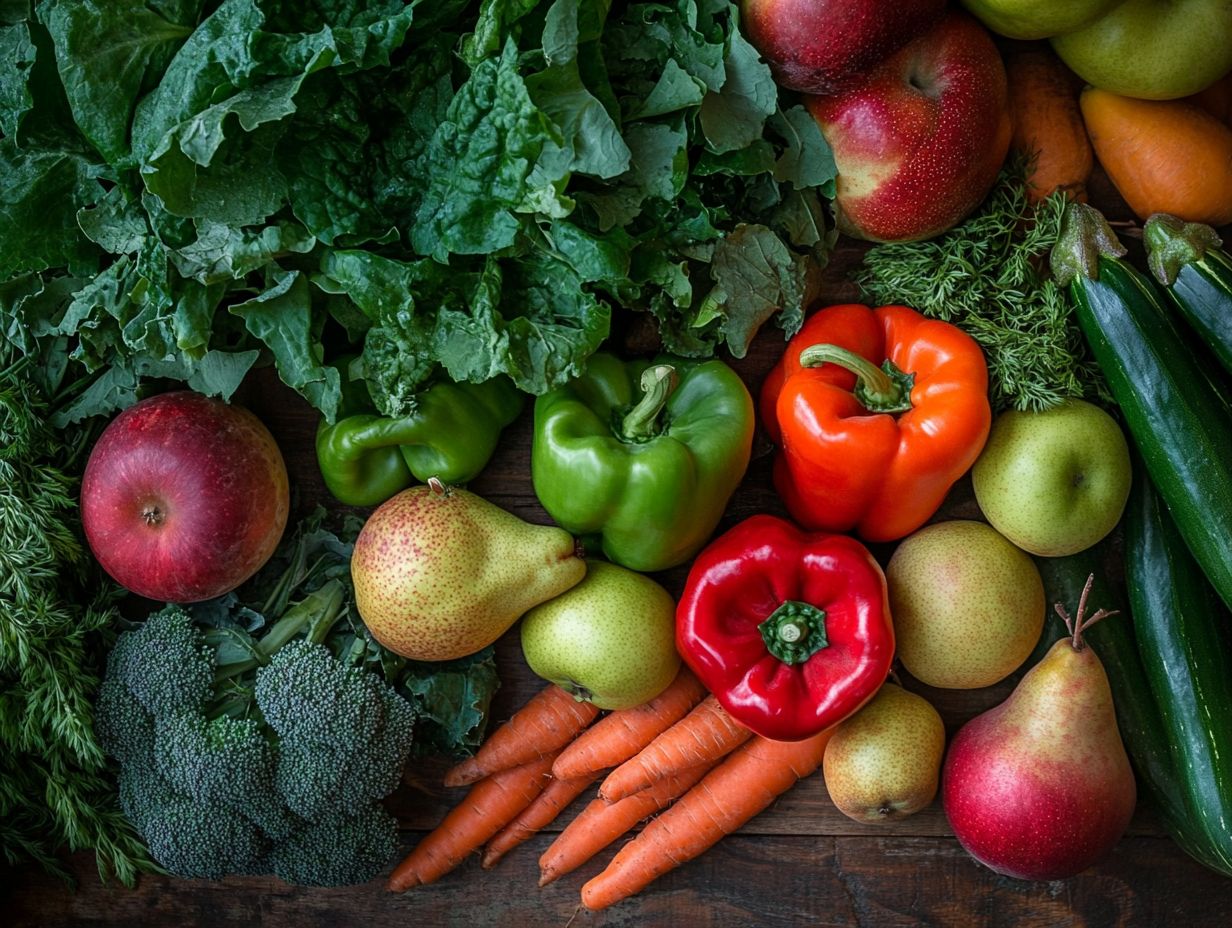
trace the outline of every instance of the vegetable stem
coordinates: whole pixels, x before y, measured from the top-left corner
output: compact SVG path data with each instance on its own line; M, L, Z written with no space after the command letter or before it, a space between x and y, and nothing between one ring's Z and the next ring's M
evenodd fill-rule
M622 437L631 441L645 441L657 434L659 416L671 394L677 386L678 380L674 366L660 363L647 368L641 376L640 385L643 392L642 398L623 418L620 429Z
M905 412L913 408L910 396L915 374L903 372L887 358L880 368L856 353L835 344L816 344L804 349L800 356L800 364L804 367L817 367L827 363L833 363L855 374L858 378L854 395L867 409L874 412L893 413Z

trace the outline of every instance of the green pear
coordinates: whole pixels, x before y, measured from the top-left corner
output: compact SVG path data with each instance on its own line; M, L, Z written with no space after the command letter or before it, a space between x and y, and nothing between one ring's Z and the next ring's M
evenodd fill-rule
M1041 39L1080 29L1103 16L1124 0L961 0L962 4L992 31L1001 35L1019 39Z
M675 647L675 602L659 584L640 574L608 562L592 561L583 581L563 594L529 611L521 621L522 650L532 672L603 709L631 708L654 698L672 682L681 662Z
M369 517L356 541L351 563L357 610L374 637L385 647L411 660L442 661L472 654L496 640L526 611L579 583L587 571L572 535L558 527L531 524L472 493L431 481L429 485L412 487L387 500Z
M979 688L998 682L1020 666L1032 651L1041 634L1045 613L1045 597L1041 575L1031 558L984 522L957 520L929 525L903 540L893 554L885 570L899 660L914 677L931 686L959 689Z
M945 744L945 728L939 713L923 697L886 682L871 701L839 725L827 745L822 765L825 784L836 807L847 816L861 823L878 823L906 817L929 805L936 795Z

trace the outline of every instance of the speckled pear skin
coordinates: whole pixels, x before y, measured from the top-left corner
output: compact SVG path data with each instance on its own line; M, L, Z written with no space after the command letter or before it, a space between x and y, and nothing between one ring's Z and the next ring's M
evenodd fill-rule
M902 541L885 569L899 660L920 681L939 688L968 689L990 686L1009 675L1029 656L1041 634L1045 613L1045 593L1039 572L1031 558L984 522L955 520L930 524Z
M837 808L851 819L871 825L902 819L929 805L936 795L945 745L944 723L935 708L923 697L886 682L871 701L839 725L826 747L823 764L825 785Z
M467 490L415 486L382 503L365 524L355 544L351 564L357 607L367 627L382 645L409 659L436 661L453 659L472 654L499 638L524 612L576 585L586 574L586 561L578 555L574 537L559 527L530 524Z
M565 594L529 610L521 626L523 653L532 672L603 709L615 710L635 707L659 695L675 678L681 663L675 647L675 601L663 587L644 575L608 562L592 561L584 580Z

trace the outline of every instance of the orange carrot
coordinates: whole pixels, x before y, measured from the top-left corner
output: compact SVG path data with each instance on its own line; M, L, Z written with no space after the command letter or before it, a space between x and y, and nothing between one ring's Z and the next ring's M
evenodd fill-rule
M646 748L612 772L599 788L600 797L611 803L649 786L660 779L694 766L719 759L753 736L749 730L732 719L713 696L709 696L680 721L654 739Z
M718 762L713 760L660 780L652 786L611 804L599 798L591 802L561 833L540 858L540 887L544 886L579 867L642 820L664 808L698 782Z
M1081 107L1095 152L1108 177L1131 208L1143 221L1155 212L1166 212L1185 220L1218 226L1232 221L1232 129L1196 104L1185 100L1157 101L1133 99L1090 87L1081 95Z
M454 868L472 851L477 849L528 806L543 790L549 781L553 754L520 766L498 772L476 784L468 793L462 802L449 812L437 828L421 840L407 857L395 867L387 882L387 890L400 893L415 886L433 882Z
M506 854L548 825L597 778L597 772L570 779L561 779L553 777L544 790L520 813L488 842L484 850L481 867L491 869Z
M582 904L589 910L600 910L637 892L659 876L704 852L721 838L743 826L799 780L818 769L833 728L800 742L776 742L758 737L747 743L714 769L701 782L651 822L616 854L605 870L582 887Z
M1011 147L1033 157L1027 184L1028 199L1036 203L1058 190L1064 191L1070 198L1085 202L1087 193L1086 185L1093 169L1094 157L1078 103L1078 87L1081 83L1047 46L1033 47L1008 52L1006 59L1008 99L1013 127Z
M467 785L495 772L524 764L536 758L557 752L595 719L600 711L593 704L577 700L560 687L553 684L541 691L490 736L477 753L446 772L444 783L448 787Z
M705 688L687 667L682 666L672 684L658 696L638 707L613 712L586 731L561 752L553 767L553 777L571 778L617 766L637 754L655 738L685 716L706 694Z

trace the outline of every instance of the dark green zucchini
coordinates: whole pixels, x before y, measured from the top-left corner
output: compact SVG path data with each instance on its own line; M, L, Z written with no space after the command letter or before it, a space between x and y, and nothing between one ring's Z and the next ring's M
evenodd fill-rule
M1147 480L1138 479L1124 517L1127 584L1139 654L1165 732L1173 747L1173 766L1186 800L1187 813L1181 821L1165 811L1165 820L1178 842L1203 863L1232 876L1232 618L1202 575L1164 505Z
M1119 730L1136 772L1141 790L1151 801L1174 834L1184 834L1189 815L1182 782L1178 776L1171 739L1166 730L1147 678L1129 609L1119 539L1110 537L1079 553L1064 557L1035 559L1044 584L1048 612L1040 642L1024 669L1034 666L1057 640L1069 634L1053 605L1060 602L1073 617L1088 577L1094 577L1087 605L1087 615L1101 608L1119 612L1090 627L1083 636L1103 662L1112 690Z
M1145 223L1144 236L1149 269L1186 321L1210 348L1226 371L1232 374L1232 257L1220 249L1221 241L1211 226L1185 222L1166 214L1155 214Z
M1153 482L1164 499L1196 560L1226 604L1232 602L1232 414L1207 365L1198 363L1152 282L1118 257L1125 252L1100 212L1084 204L1069 204L1060 238L1052 253L1053 270L1060 282L1069 286L1081 328L1104 375Z

